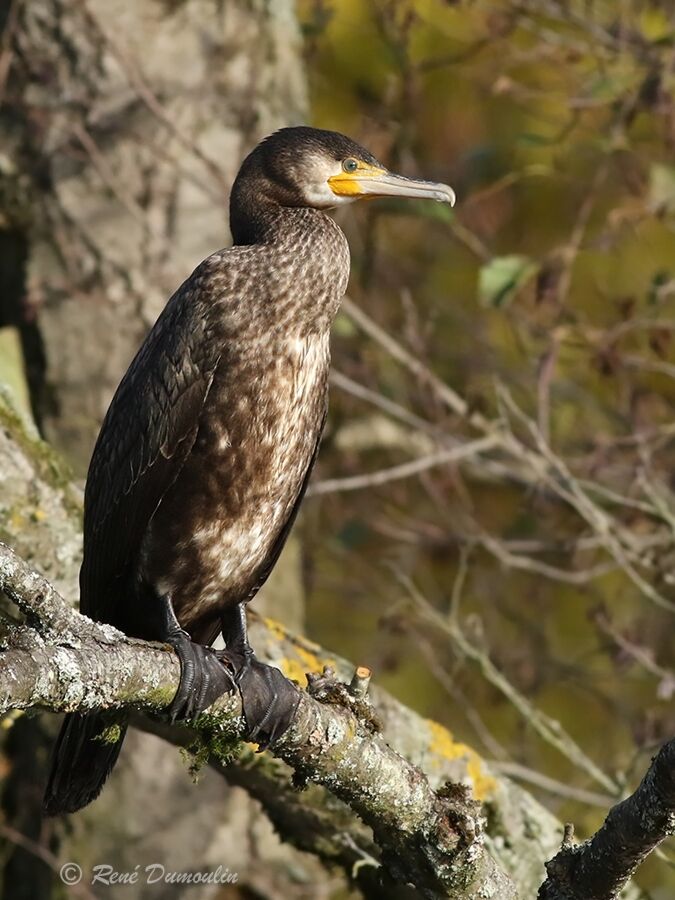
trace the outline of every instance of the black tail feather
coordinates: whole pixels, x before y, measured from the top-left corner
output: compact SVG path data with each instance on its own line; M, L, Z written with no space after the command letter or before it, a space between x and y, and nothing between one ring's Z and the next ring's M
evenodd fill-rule
M65 718L52 754L51 769L43 801L43 811L45 815L55 815L74 812L85 806L98 796L118 757L127 728L127 719L120 714L100 713L68 713Z

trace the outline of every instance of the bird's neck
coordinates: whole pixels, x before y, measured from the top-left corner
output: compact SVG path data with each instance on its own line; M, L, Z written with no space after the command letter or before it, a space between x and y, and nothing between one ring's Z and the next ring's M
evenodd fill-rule
M283 206L263 195L244 192L232 195L230 207L230 227L234 245L266 245L284 243L295 240L298 231L306 231L308 227L315 226L320 232L326 226L330 228L332 222L324 213L313 209Z
M259 259L274 273L274 290L284 302L277 303L279 314L289 315L302 323L304 330L328 331L347 286L350 266L348 245L344 234L330 216L320 210L306 207L285 207L261 197L248 204L243 204L241 196L232 198L230 223L234 244L259 247L261 255ZM294 298L290 306L284 301L288 297Z

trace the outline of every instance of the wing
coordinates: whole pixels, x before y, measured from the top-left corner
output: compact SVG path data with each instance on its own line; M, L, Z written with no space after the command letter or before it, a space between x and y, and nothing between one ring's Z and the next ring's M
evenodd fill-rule
M85 488L84 555L80 576L80 610L95 619L122 625L124 603L130 601L127 583L149 522L167 489L173 484L193 446L198 429L200 415L219 360L219 343L211 338L207 321L212 289L202 264L172 297L143 344L119 386L104 421L92 457Z

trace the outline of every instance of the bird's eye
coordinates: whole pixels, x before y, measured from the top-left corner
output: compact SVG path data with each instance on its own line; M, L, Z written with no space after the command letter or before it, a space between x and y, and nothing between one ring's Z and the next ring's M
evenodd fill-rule
M356 159L352 158L348 158L343 161L342 166L343 170L348 173L352 173L356 171L358 167L358 163Z

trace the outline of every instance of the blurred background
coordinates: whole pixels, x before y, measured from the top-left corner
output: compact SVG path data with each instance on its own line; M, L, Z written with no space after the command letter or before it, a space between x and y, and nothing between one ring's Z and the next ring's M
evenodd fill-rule
M457 207L379 201L339 211L353 253L348 299L334 327L332 406L321 454L294 538L256 606L332 650L373 669L378 683L470 745L584 836L597 828L614 801L638 783L656 749L675 732L675 575L675 352L675 19L671 3L634 0L459 0L283 0L277 2L47 0L38 5L14 1L4 5L0 56L0 382L82 480L101 416L139 341L174 288L206 254L227 243L227 192L242 157L262 136L280 125L303 122L348 133L395 171L451 183L458 195ZM115 783L90 810L65 825L40 822L36 812L53 724L24 716L5 724L1 770L5 822L34 842L33 851L5 835L3 897L59 896L49 863L35 864L35 846L123 858L130 836L148 857L172 840L188 855L204 848L203 836L186 840L175 819L210 828L248 876L218 897L351 897L342 879L279 843L253 803L217 782L198 810L183 768L154 737L130 740ZM668 847L640 870L645 896L663 900L675 892L674 852ZM0 482L0 537L28 553L34 544L30 515L8 502ZM53 578L75 597L76 554L53 562ZM171 802L149 769L176 783ZM91 828L106 832L92 850Z

